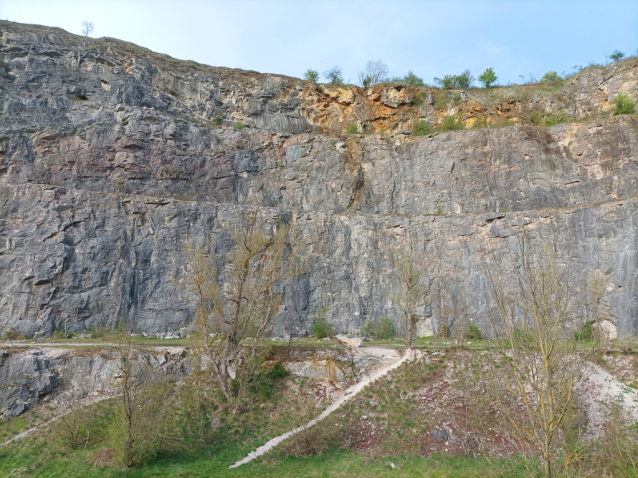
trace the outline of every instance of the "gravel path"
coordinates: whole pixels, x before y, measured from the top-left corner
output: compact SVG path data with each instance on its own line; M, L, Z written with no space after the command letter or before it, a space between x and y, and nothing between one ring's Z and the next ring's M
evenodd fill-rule
M412 360L422 354L414 350L408 350L406 354L396 362L386 367L379 369L367 376L360 382L346 389L343 395L334 402L317 417L304 425L272 439L265 444L249 454L244 458L229 467L229 469L235 468L247 463L258 457L263 455L280 443L290 437L306 429L311 427L328 416L340 407L341 405L355 396L365 387L369 384L384 376L389 372L397 368L407 360ZM391 355L394 351L379 349Z

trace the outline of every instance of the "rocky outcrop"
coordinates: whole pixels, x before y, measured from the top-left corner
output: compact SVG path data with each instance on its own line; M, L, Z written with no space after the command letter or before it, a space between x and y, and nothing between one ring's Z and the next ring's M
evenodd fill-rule
M68 403L89 396L109 395L116 392L119 374L117 353L113 350L105 350L88 354L86 350L64 350L46 349L33 351L0 351L0 418L6 418L20 414L30 409L40 400L51 400L60 404ZM163 353L146 354L156 376L176 381L191 373L191 365L183 349L173 348Z
M637 118L625 117L545 128L527 126L450 132L415 138L403 131L417 117L439 122L444 114L462 114L466 122L474 115L515 115L524 101L544 101L542 108L556 109L560 100L534 99L481 105L474 97L451 99L445 112L435 103L441 91L417 91L404 85L376 86L367 90L315 84L288 77L214 67L179 61L114 39L84 39L56 29L0 22L0 325L0 332L50 333L67 321L72 332L124 322L132 332L166 333L188 324L194 311L178 284L185 268L184 241L210 242L221 261L232 246L223 226L253 206L261 208L264 226L283 220L296 224L314 258L308 275L282 285L285 324L293 313L294 335L306 334L314 310L325 308L336 332L354 332L365 321L398 315L389 299L398 287L386 251L409 240L427 253L429 267L445 277L449 296L463 296L473 320L481 324L489 302L484 264L515 246L516 236L527 229L537 248L555 237L572 262L572 274L579 280L598 268L609 282L611 315L619 335L638 332L636 270ZM634 59L596 73L589 69L569 83L561 94L589 116L606 109L619 90L636 97ZM420 334L436 333L441 315L441 290L434 290L431 304L418 312ZM386 133L329 137L318 133L342 134L349 123L356 123L361 131ZM291 333L281 325L274 333Z

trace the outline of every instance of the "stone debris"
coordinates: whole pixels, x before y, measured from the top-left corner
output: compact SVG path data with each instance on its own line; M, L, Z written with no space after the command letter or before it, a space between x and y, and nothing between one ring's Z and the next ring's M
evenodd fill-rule
M361 344L362 342L361 338L358 337L348 336L341 334L339 334L335 336L336 340L343 345L354 348L358 348Z

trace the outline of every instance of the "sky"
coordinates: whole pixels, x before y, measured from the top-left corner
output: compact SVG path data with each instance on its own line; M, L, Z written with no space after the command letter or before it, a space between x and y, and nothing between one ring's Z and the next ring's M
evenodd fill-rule
M323 72L334 66L341 66L346 82L357 83L357 75L369 60L381 60L389 66L391 76L402 76L411 71L428 83L447 74L458 74L468 68L476 77L488 67L494 68L500 84L528 82L530 75L539 78L548 71L571 72L574 66L606 62L606 57L617 49L629 55L636 54L638 47L638 1L541 0L394 1L248 0L219 1L191 0L110 0L0 0L0 19L58 27L80 35L82 20L94 22L93 37L115 37L179 59L192 60L206 64L300 77L310 68Z

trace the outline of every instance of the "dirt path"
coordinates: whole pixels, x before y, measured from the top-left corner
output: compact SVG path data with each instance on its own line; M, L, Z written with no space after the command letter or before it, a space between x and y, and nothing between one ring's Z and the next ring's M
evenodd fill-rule
M343 395L334 402L317 417L304 425L272 439L265 444L249 454L244 458L229 467L229 469L235 468L247 463L258 457L263 455L280 443L290 437L314 425L325 418L338 409L341 405L355 396L366 386L384 376L389 372L397 368L407 360L413 360L421 355L420 351L409 350L402 358L388 366L374 371L360 382L346 389ZM394 354L396 354L396 350L391 350L378 348L377 353L386 354L390 357Z

